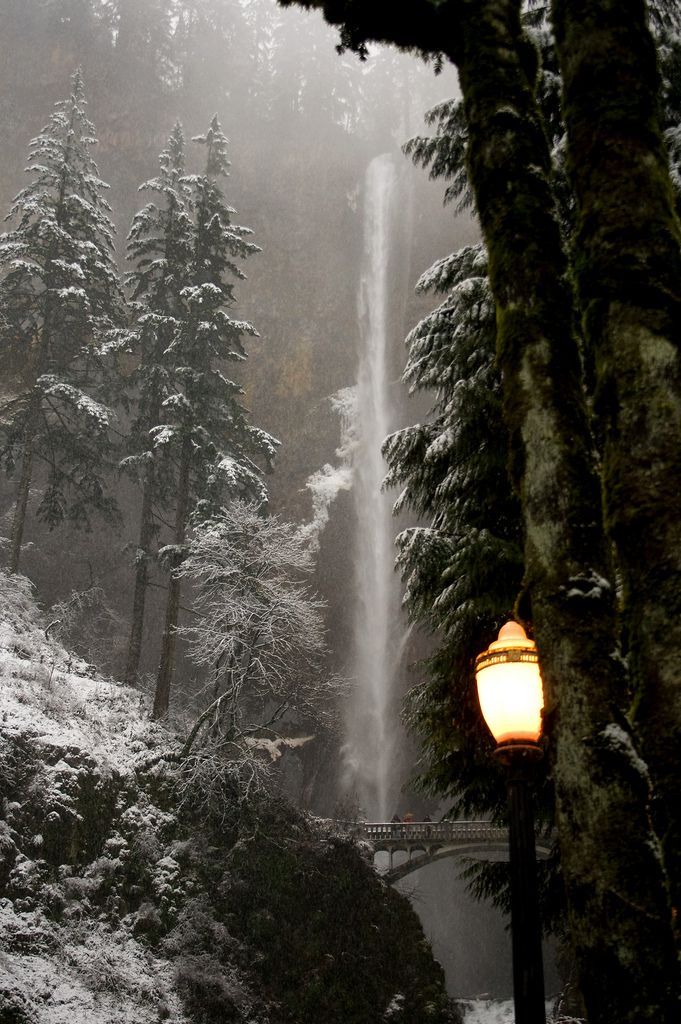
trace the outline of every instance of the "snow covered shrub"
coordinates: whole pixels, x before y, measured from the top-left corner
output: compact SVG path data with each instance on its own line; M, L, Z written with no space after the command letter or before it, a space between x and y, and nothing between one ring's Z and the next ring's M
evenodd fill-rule
M60 872L62 876L61 888L63 893L65 904L62 918L77 921L84 915L90 914L94 905L98 902L98 898L100 886L100 880L96 875L92 865L87 871L85 876L73 875L63 872L72 870L66 866L61 866Z
M401 993L397 993L390 1001L383 1016L383 1020L392 1024L396 1024L403 1019L404 1012L405 996Z
M195 663L210 672L211 700L191 730L182 751L181 800L185 807L195 802L225 819L230 816L236 803L244 802L267 787L276 773L275 766L284 751L310 741L321 731L333 727L341 688L339 680L324 673L326 645L322 603L306 581L315 565L307 543L296 526L275 516L265 516L254 503L238 500L196 527L185 558L176 575L191 580L195 587L194 619L178 629Z
M232 824L237 820L240 808L268 787L272 775L271 767L268 762L256 756L250 748L236 742L230 743L207 740L184 757L176 773L176 783L179 811L206 820L211 820L222 826Z
M6 892L13 901L16 909L20 911L32 911L41 905L41 892L44 886L48 882L50 873L49 866L44 859L33 860L21 852L16 857L13 868L10 872Z
M0 570L0 645L28 658L35 652L33 644L37 639L41 648L45 646L44 625L43 615L34 598L32 583L26 577Z
M140 950L124 931L112 930L107 924L84 917L80 922L72 927L63 942L61 954L65 962L74 969L78 980L86 987L96 993L107 992L119 997L124 995L133 996L140 1002L156 1001L158 997L158 985L149 971L145 956L140 954Z
M176 920L178 913L186 898L184 879L181 865L172 855L165 855L154 864L152 872L151 883L155 907L157 908L159 918L166 930L169 924Z
M144 901L136 912L128 919L135 937L143 937L150 945L155 945L160 939L164 932L161 916L156 906L151 901Z
M110 605L102 588L98 586L92 586L82 591L73 591L68 598L54 605L49 612L50 622L50 635L102 673L108 673L114 670L125 648L127 626L123 619Z
M220 920L219 898L209 898L204 895L188 900L175 926L162 943L162 950L176 966L175 983L187 1015L195 1024L244 1019L256 1022L259 1013L253 1011L253 1006L258 1000L249 990L247 981L240 976L240 966L250 954ZM248 1008L248 1014L244 1015L236 1008Z
M156 865L166 857L165 843L172 837L176 823L175 817L155 806L145 794L138 794L136 802L124 810L117 821L117 831L110 833L100 857L89 865L88 875L97 881L97 901L117 918L135 912L146 899L154 900L160 882L157 878ZM169 905L167 883L163 893Z

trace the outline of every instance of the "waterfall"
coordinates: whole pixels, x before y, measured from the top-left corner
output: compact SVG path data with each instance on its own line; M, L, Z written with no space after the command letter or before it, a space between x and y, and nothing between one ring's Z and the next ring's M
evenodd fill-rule
M380 451L382 442L393 427L389 389L391 243L397 214L398 178L393 158L387 153L374 159L368 167L364 193L364 251L358 308L360 337L359 367L356 394L356 442L352 486L357 531L354 552L355 613L353 631L352 674L356 682L347 721L346 763L352 786L365 813L372 819L385 820L393 813L391 801L397 798L393 768L396 734L399 726L395 709L394 680L398 665L400 640L399 581L394 572L393 525L391 515L392 498L380 491L386 468Z

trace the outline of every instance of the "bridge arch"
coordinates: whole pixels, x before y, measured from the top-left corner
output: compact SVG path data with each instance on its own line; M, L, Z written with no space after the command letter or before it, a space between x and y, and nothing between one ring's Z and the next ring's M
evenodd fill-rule
M506 828L479 821L446 821L442 822L415 822L403 823L383 822L363 823L359 828L360 836L372 845L374 854L387 851L389 858L389 869L380 875L390 884L429 864L446 857L470 856L475 857L490 853L508 853L508 833ZM537 843L537 856L544 858L549 855L549 846L545 840ZM398 852L407 852L407 860L395 865L393 856Z

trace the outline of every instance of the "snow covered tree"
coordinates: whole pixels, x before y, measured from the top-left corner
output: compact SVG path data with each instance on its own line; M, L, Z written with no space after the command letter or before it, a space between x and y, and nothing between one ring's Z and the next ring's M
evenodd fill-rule
M207 521L197 524L177 576L193 581L196 596L192 621L177 631L187 643L192 660L210 670L211 700L191 730L184 747L183 758L203 757L203 747L232 767L236 776L257 774L254 761L273 763L285 749L301 743L301 728L309 741L316 725L326 726L337 704L338 682L322 676L322 661L326 648L322 605L305 581L315 566L306 540L296 527L274 516L263 515L262 507L238 499Z
M106 404L105 379L102 373L102 346L110 329L120 321L122 304L113 252L113 230L104 193L107 187L100 179L89 149L95 144L94 128L86 116L83 83L79 72L74 73L70 98L57 104L49 123L31 143L28 170L32 180L16 197L9 216L17 226L0 237L0 356L8 382L0 422L2 463L10 476L18 469L19 476L8 563L11 573L18 569L31 486L37 460L46 466L47 479L36 514L53 528L66 518L87 527L92 511L112 516L116 505L107 492L105 473L111 450L110 433L111 412Z
M507 471L507 434L501 413L501 381L495 365L496 324L484 246L479 242L437 262L419 281L417 290L445 294L444 302L416 326L407 338L409 357L403 377L412 391L432 394L435 404L425 422L398 431L386 440L383 451L389 466L386 485L403 487L394 510L412 509L426 525L405 530L397 537L398 565L406 585L404 603L411 619L428 627L437 638L437 648L424 666L428 679L409 692L407 720L423 741L419 783L431 792L451 797L453 813L497 814L505 808L505 790L500 772L489 761L490 739L480 717L473 669L474 659L489 634L507 616L521 587L523 568L520 514Z
M184 139L181 126L177 124L161 157L159 174L139 187L155 197L135 215L129 235L127 255L135 268L126 277L136 315L134 323L122 340L137 359L137 368L129 384L136 395L136 406L122 468L137 480L142 490L139 535L136 551L132 617L125 680L130 686L135 683L140 662L150 561L159 529L157 514L171 506L174 475L168 460L157 458L152 430L160 424L163 403L173 391L172 372L166 353L178 331L185 311L181 293L186 284L192 249L192 225L188 184L184 176Z
M195 139L206 151L205 173L185 177L190 193L187 201L192 214L191 247L184 287L180 290L181 310L164 355L170 391L162 404L163 421L151 429L155 459L173 467L176 499L172 539L160 553L170 573L161 655L154 701L154 717L161 717L167 713L175 657L176 629L179 615L181 579L175 571L182 560L190 516L204 520L231 499L240 495L264 503L267 499L262 473L271 466L278 444L269 434L251 425L241 401L243 391L239 383L224 374L224 366L245 360L244 336L258 336L252 324L232 318L227 310L234 304L233 279L245 279L237 261L260 250L248 240L251 230L231 222L234 211L226 202L219 180L228 174L227 141L215 116L207 133Z

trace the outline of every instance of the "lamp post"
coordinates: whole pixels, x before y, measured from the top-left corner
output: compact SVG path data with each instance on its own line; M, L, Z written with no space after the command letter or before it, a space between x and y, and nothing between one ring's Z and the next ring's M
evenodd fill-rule
M535 839L531 784L534 764L543 756L538 741L541 733L543 697L536 647L517 622L508 622L501 628L497 640L476 658L476 674L479 700L483 716L497 743L495 755L507 768L509 823L509 851L511 882L511 920L515 1024L545 1024L545 1005L541 937L537 891Z

